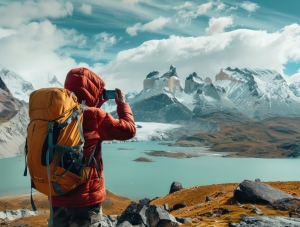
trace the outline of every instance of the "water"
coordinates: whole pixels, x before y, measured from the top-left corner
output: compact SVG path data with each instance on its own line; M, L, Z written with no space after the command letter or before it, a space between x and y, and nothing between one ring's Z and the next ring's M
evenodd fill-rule
M197 149L198 153L207 153L203 147L193 148L171 147L165 145L159 144L160 142L149 141L147 142L132 142L113 144L103 144L103 156L105 168L105 179L106 188L117 194L133 199L150 198L150 199L168 194L172 182L177 181L182 183L183 187L224 183L239 183L246 179L252 180L259 178L263 181L300 181L300 175L298 171L300 163L300 159L269 159L247 158L229 158L209 156L204 156L192 158L179 159L173 158L149 156L143 153L148 150L165 150L188 151L192 152ZM29 177L23 177L24 165L24 157L13 157L15 158L0 159L0 196L30 192L30 182ZM141 156L150 158L155 162L135 162L131 160L141 157Z

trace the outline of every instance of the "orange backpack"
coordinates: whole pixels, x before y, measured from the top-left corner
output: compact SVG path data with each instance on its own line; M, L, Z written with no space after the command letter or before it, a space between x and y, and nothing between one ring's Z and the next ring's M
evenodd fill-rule
M27 134L25 150L26 150L27 164L29 170L33 188L46 195L50 196L60 196L74 189L79 185L87 181L89 177L90 167L87 167L84 159L83 152L84 139L82 129L83 112L84 107L77 102L76 96L67 89L59 88L42 88L31 93L29 100L29 112L30 122L27 129ZM27 175L27 169L25 169L24 175Z

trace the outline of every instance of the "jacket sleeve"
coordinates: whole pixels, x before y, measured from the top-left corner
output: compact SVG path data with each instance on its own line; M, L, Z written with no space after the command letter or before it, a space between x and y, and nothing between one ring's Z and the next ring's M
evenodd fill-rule
M101 139L102 140L126 140L130 139L134 137L136 133L136 129L132 112L130 106L126 103L122 103L117 106L117 112L119 119L115 119L111 114L107 113L105 117L101 122L98 128Z

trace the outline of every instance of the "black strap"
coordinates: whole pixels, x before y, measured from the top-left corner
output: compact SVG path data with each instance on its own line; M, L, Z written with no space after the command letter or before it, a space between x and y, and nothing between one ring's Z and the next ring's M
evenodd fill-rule
M27 137L26 139L24 148L25 156L25 167L24 171L23 176L27 176L27 155L28 151L27 146Z

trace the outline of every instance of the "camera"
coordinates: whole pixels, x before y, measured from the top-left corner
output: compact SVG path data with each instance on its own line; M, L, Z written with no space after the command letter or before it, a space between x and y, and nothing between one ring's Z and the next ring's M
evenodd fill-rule
M116 90L103 90L103 99L115 99L115 96Z

